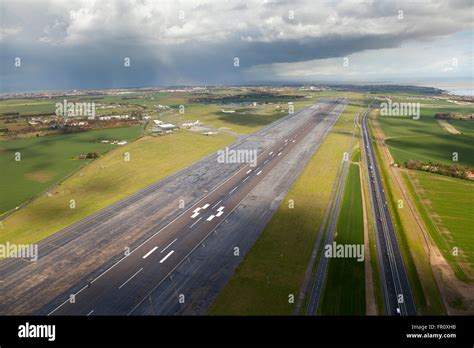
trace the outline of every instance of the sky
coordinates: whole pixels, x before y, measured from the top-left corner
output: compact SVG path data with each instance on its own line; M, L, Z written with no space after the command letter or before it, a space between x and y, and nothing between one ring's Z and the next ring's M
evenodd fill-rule
M363 1L359 0L336 1L300 0L287 1L269 0L195 0L191 1L167 0L1 0L0 5L0 92L185 85L228 85L274 83L280 84L291 83L314 84L330 82L357 83L437 81L472 81L474 68L474 0Z

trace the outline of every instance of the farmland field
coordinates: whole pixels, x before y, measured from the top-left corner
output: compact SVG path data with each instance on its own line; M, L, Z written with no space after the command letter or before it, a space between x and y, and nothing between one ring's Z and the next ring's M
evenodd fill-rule
M473 229L468 226L474 226L474 182L418 171L408 171L410 181L413 186L411 192L417 201L417 205L434 241L440 250L453 267L460 279L472 282L474 281L474 238ZM453 250L456 246L460 251L458 256L453 256Z
M449 134L437 121L434 117L434 113L451 111L456 112L473 112L474 109L453 107L451 108L421 108L420 116L420 120L415 120L405 117L391 117L383 116L379 117L379 121L386 137L385 143L389 146L390 151L396 162L402 164L409 159L436 163L453 164L453 152L458 154L458 164L472 168L474 167L474 153L473 149L474 139L474 125L472 121L464 120L449 120L448 122L463 134L455 135Z
M127 128L115 128L95 130L71 134L55 135L0 142L0 167L2 167L0 185L0 214L15 207L31 197L51 186L76 169L90 162L92 160L79 160L77 156L91 152L97 152L102 154L118 146L109 144L102 144L98 140L123 140L130 141L138 137L140 132L139 127L131 127ZM20 153L20 160L16 161L15 154Z
M365 315L365 275L364 262L357 261L357 258L332 258L329 262L329 266L327 272L327 277L321 301L321 314L326 315ZM364 233L361 188L359 169L359 165L351 163L349 169L343 199L337 225L337 232L335 240L336 244L349 244L364 245Z

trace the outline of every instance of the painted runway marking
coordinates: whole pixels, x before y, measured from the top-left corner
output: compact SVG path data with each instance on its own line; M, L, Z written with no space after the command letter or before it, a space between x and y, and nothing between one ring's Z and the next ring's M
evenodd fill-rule
M157 249L159 248L157 247L155 247L148 252L148 253L143 256L143 259L145 259Z
M250 169L245 173L248 174L253 170Z
M277 156L280 156L282 153L283 152L279 152Z
M293 140L292 143L295 143L295 140Z
M224 212L225 211L219 211L216 215L216 217L220 217Z
M213 209L219 204L223 201L221 200L215 204L211 209Z
M95 310L91 310L87 315L88 316L90 316L94 311Z
M288 140L289 139L285 139L284 143L285 141L285 144Z
M133 275L118 288L120 289L125 285L139 273L144 269L142 268Z
M198 208L197 208L192 212L197 213L202 209L200 207Z
M167 258L171 256L174 252L174 250L170 251L162 260L161 259L159 263L164 263L162 262L166 261Z
M268 160L265 160L263 164L265 164L270 160L266 159Z
M230 194L232 194L238 187L237 185L236 187L232 189L229 193Z
M274 154L273 153L273 151L268 154L270 155Z
M226 206L222 206L218 208L217 211L222 211L225 207Z
M177 241L177 238L176 238L170 243L162 250L161 251L160 253L162 253L167 249L175 242Z
M203 209L207 209L205 208L209 207L210 204L206 204L201 208Z
M210 215L207 219L207 221L211 221L215 216L216 215Z
M261 170L256 174L257 176L262 173L262 170Z
M197 217L200 213L199 212L195 212L192 216L191 214L191 218L193 218Z
M196 224L203 218L201 217L193 223L190 227L191 228Z
M249 177L248 175L242 182L245 182Z

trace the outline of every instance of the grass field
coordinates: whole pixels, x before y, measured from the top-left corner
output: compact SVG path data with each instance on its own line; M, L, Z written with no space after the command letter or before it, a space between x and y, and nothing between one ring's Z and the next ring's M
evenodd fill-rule
M420 160L426 162L453 164L453 152L458 153L458 164L474 168L474 149L472 144L474 144L474 122L466 120L449 120L449 123L463 133L455 136L450 134L437 122L433 115L438 112L474 112L473 108L460 107L426 108L421 107L420 120L403 117L393 117L381 116L379 119L381 126L387 138L386 143L390 148L390 151L396 162L401 164L408 160L413 159Z
M115 140L125 140L130 141L138 137L140 133L140 127L130 127L128 128L116 128L96 130L72 134L56 135L0 142L0 165L1 169L0 192L0 214L15 207L51 186L81 166L88 164L92 160L79 160L77 156L91 152L97 152L102 154L117 147L116 145L104 144L97 141L102 139ZM15 155L18 151L22 157L20 161L15 161Z
M333 258L329 260L329 265L321 303L321 314L326 315L364 315L366 306L365 295L365 274L364 261L360 262L355 258ZM340 212L337 225L337 233L335 239L336 244L353 244L364 245L364 234L362 202L359 168L358 164L351 163L349 169Z
M237 269L235 274L217 298L209 312L210 314L237 315L283 315L292 313L294 305L288 301L289 295L293 294L297 298L308 266L311 254L324 214L342 155L349 147L353 136L349 133L331 132L312 158L256 242ZM347 130L352 130L354 114L358 108L348 107L337 123ZM295 201L295 209L290 209L287 204L289 198Z
M417 171L408 171L409 177L408 185L416 201L417 206L433 239L444 256L452 266L459 279L468 282L474 282L474 236L472 226L474 226L474 182ZM459 248L459 256L453 256L453 248Z
M161 137L144 137L134 142L109 152L71 176L54 189L51 194L42 196L20 210L3 220L3 229L0 229L0 244L9 241L13 243L34 243L70 224L93 213L182 168L235 140L235 137L223 133L210 137L186 131L182 131L175 134ZM75 200L76 204L75 210L69 207L71 198ZM129 152L130 161L124 161L124 152Z

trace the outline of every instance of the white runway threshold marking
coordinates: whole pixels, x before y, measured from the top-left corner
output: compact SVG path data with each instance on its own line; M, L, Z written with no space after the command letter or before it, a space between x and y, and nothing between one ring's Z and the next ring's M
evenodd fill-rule
M192 216L191 214L191 218L193 218L197 217L200 213L199 212L195 212Z
M164 249L159 252L162 253L167 249L175 242L177 241L177 238L175 238L172 242L167 245Z
M210 215L207 219L207 221L211 221L215 216L216 215Z
M216 210L218 211L222 211L225 207L226 206L221 206Z
M205 208L209 207L210 204L206 204L201 208L203 209L207 209Z
M193 223L190 227L191 228L196 224L203 218L201 217Z
M120 289L125 285L139 273L144 269L142 268L139 270L126 281L118 288Z
M148 253L143 256L143 259L145 259L157 249L159 248L157 247L155 247L148 252Z
M161 259L159 263L164 263L162 262L166 261L167 258L171 256L174 252L174 250L170 251L162 260Z
M223 211L219 211L216 215L216 217L220 217L224 212Z

